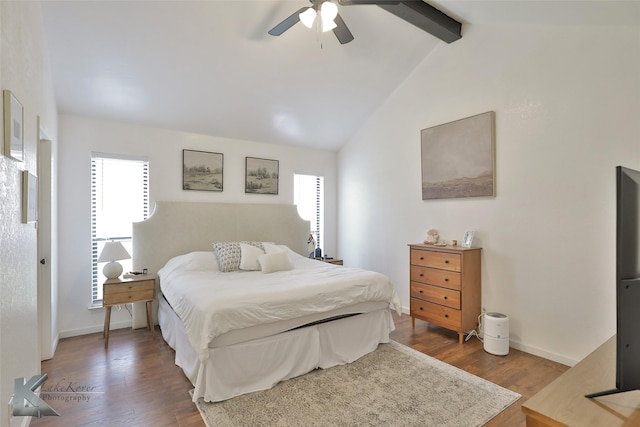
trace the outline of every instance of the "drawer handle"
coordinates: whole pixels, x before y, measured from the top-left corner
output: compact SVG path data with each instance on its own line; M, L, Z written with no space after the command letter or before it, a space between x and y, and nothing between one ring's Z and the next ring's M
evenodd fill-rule
M449 298L446 296L444 296L444 300L447 300Z
M421 294L424 292L421 290L419 290L419 293Z
M445 278L444 281L447 282L450 280L447 278Z
M421 255L419 259L421 260L424 260L424 257L422 256Z
M448 314L445 314L444 317L447 318L449 317Z
M424 277L424 274L422 273L419 274L420 277Z
M449 262L449 260L445 260L445 264L448 264Z
M423 309L423 307L419 307L420 311L424 310Z

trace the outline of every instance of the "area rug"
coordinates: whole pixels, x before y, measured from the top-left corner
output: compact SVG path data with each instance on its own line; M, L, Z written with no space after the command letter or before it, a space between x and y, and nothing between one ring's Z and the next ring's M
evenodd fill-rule
M222 402L207 403L200 399L197 406L207 427L275 426L482 426L521 397L516 393L402 345L392 341L388 344L382 344L373 352L348 365L337 366L325 370L319 369L302 376L279 383L271 389L242 395Z

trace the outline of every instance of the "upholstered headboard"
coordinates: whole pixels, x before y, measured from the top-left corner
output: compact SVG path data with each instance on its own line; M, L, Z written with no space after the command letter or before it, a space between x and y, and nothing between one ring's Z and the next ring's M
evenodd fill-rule
M138 271L147 268L150 273L155 273L172 257L189 252L213 250L211 243L221 241L266 241L286 245L296 252L306 255L307 240L310 230L310 223L300 218L295 205L273 204L196 203L192 202L156 202L154 212L147 220L133 224L133 270Z

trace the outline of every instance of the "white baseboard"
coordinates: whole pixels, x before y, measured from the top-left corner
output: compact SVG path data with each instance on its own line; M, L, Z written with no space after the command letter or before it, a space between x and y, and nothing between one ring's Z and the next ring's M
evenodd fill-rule
M515 342L510 340L510 347L527 353L565 365L571 367L575 366L579 361L574 359L553 353L534 347L522 344L523 343Z
M534 347L523 344L522 343L510 340L509 344L510 348L513 348L535 356L541 357L567 366L572 367L580 361L553 353ZM409 315L410 313L409 308L402 306L402 313ZM482 337L482 330L481 335Z
M95 325L93 326L63 331L59 332L59 339L95 333L103 331L103 325ZM117 322L111 322L110 330L120 329L125 328L131 328L131 319L123 321Z

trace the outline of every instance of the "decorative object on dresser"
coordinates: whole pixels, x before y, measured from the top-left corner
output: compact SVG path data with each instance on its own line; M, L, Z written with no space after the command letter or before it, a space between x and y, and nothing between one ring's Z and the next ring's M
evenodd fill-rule
M438 231L434 229L431 229L427 231L427 235L425 240L424 241L425 244L437 244L439 240L439 236Z
M111 310L112 306L137 302L146 302L146 307L147 325L149 330L153 331L152 311L151 303L155 299L156 275L134 275L136 276L119 279L110 279L104 282L103 287L103 307L105 307L105 319L103 335L106 349L108 346Z
M494 111L484 113L421 130L422 200L435 199L495 196L495 133L494 128L495 116Z
M108 279L114 279L118 277L122 274L123 269L122 265L117 262L119 260L130 259L131 257L124 247L121 242L112 241L106 242L98 259L98 263L107 262L103 268L103 274Z
M183 190L223 191L223 169L224 157L222 153L209 152L183 149Z
M414 328L416 318L456 331L459 335L459 342L463 343L465 332L475 330L481 310L481 248L462 248L458 246L447 246L443 247L421 244L410 244L410 314Z

